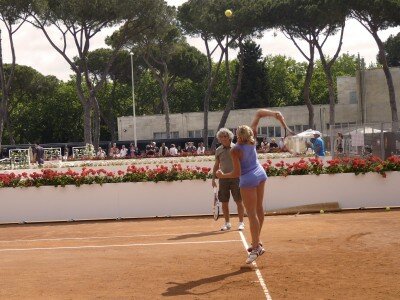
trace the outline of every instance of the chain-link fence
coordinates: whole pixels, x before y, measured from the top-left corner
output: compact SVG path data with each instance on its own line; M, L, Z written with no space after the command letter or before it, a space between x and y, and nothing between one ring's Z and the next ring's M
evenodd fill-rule
M392 155L400 155L400 133L399 126L394 126L394 123L369 123L360 125L354 124L349 124L336 126L329 131L329 135L325 136L326 148L329 152L333 150L334 156L356 156L363 157L373 155L385 159ZM343 134L342 146L343 152L340 151L340 142L339 133Z

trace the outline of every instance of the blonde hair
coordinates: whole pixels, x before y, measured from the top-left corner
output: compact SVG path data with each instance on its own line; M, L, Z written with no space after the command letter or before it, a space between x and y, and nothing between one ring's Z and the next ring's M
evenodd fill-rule
M241 142L245 144L250 144L254 145L255 143L255 139L253 131L249 126L245 125L238 126L236 134L238 139L240 138Z

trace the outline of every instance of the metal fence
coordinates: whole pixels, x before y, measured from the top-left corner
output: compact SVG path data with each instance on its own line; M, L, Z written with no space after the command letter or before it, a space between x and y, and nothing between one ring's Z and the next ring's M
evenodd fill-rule
M351 124L332 127L329 131L329 135L324 137L326 144L326 149L330 151L335 150L335 143L339 132L343 134L343 156L355 156L364 157L372 155L385 159L392 155L400 155L400 133L399 126L396 126L392 123L369 123L367 124ZM334 151L334 156L338 156L338 152Z

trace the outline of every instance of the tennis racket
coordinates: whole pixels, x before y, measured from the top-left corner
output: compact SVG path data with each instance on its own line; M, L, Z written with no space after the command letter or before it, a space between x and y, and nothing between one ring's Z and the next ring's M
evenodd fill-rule
M213 217L215 221L217 221L219 217L220 213L220 202L218 198L218 195L217 188L214 188L213 208Z

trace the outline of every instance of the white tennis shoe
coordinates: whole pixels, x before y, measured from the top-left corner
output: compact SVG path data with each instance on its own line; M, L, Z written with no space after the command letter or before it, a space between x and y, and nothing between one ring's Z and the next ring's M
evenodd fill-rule
M221 229L219 230L224 231L230 230L232 226L231 227L231 223L227 222L221 227Z
M249 264L253 262L260 256L265 253L265 251L263 247L259 246L255 249L254 249L250 252L246 261L246 264Z
M244 222L239 222L238 226L238 230L241 231L243 231L245 229L245 225Z

